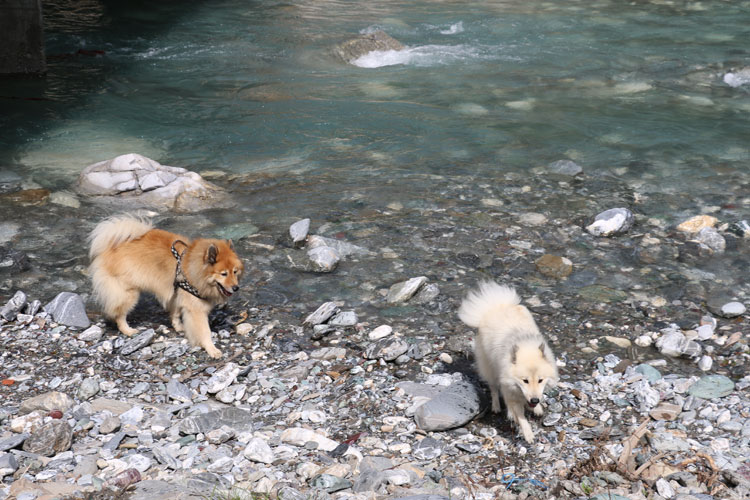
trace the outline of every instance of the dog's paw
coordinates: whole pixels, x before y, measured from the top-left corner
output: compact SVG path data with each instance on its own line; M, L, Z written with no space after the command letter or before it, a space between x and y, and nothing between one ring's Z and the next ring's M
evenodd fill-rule
M214 346L209 346L205 348L205 349L209 357L216 359L221 358L223 354L222 351L218 349Z
M120 328L120 332L125 335L125 336L130 337L140 332L137 328L127 327L125 328Z

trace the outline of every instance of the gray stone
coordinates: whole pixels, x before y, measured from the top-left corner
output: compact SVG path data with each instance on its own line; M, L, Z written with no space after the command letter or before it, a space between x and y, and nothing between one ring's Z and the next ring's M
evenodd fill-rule
M733 392L735 384L732 380L722 375L706 375L689 387L688 393L695 397L703 399L709 399L725 397Z
M151 450L153 454L155 459L160 463L173 470L177 470L182 468L182 462L175 457L170 451L168 446L154 446Z
M18 463L16 458L13 454L9 453L0 452L0 478L1 480L4 476L13 474L18 468Z
M201 491L197 491L192 487L159 480L145 480L136 483L128 492L128 500L204 500L216 493L216 486L205 485Z
M400 304L406 302L413 297L422 286L427 282L427 278L423 276L412 278L404 282L397 283L391 286L386 297L386 302L390 304Z
M192 392L190 388L185 384L176 379L173 378L168 381L166 386L167 392L168 397L179 402L190 403L192 402Z
M86 314L84 302L79 295L71 292L62 292L44 307L44 310L52 315L54 321L67 326L81 328L88 328L91 324L89 319Z
M0 310L0 318L1 318L7 321L11 321L15 320L17 315L27 303L27 295L22 291L18 290L13 296Z
M99 430L100 434L108 434L113 433L119 430L121 426L121 421L119 417L115 416L111 416L104 419L100 425Z
M641 411L646 411L657 405L660 399L660 392L652 388L647 380L640 380L631 385L635 396L636 401L640 404Z
M720 315L725 318L734 318L743 315L747 310L744 304L736 301L732 301L725 304L721 306L720 311Z
M665 452L686 451L690 449L690 444L684 440L676 437L672 434L668 432L653 432L649 437L649 441L652 447L658 452Z
M379 492L383 489L387 482L385 474L380 471L374 470L367 470L361 472L355 479L351 489L356 493L363 493L372 491Z
M234 429L236 433L244 432L252 429L253 425L252 414L251 412L234 407L229 407L213 411L198 415L185 418L179 425L179 431L183 434L191 434L206 433L212 430L217 429L225 425Z
M206 181L198 174L182 168L162 165L155 161L137 154L127 154L88 166L81 172L77 184L78 193L88 196L95 201L129 207L143 207L187 212L215 208L227 208L233 204L226 192Z
M373 344L370 344L366 349L364 355L366 359L378 359L382 358L386 361L392 361L408 351L409 346L402 338L392 338L388 337L380 340Z
M415 421L420 428L426 431L440 431L457 427L464 425L478 415L481 408L480 401L480 396L473 384L465 381L457 381L449 386L432 399L417 408L415 415Z
M115 451L120 445L122 441L126 436L126 432L121 431L114 434L112 438L102 445L102 448L109 451Z
M684 334L678 331L669 331L656 341L656 346L662 354L674 357L684 356L693 358L699 356L702 352L702 347L695 341L687 339Z
M52 420L31 434L23 443L23 450L29 453L33 453L49 457L69 449L72 443L73 432L71 427L66 421L60 420Z
M139 406L133 406L126 411L121 413L119 417L123 425L129 425L138 426L142 421L145 415L143 409Z
M750 223L746 220L741 220L730 224L727 229L730 232L742 238L750 238Z
M411 300L412 303L417 304L426 304L432 301L440 295L440 290L437 284L433 283L428 283L423 285Z
M334 316L330 319L329 324L335 326L353 326L357 324L358 320L357 314L353 311L342 311Z
M312 313L305 318L304 324L314 325L318 325L324 323L329 320L332 316L338 312L338 306L333 302L325 302L320 306Z
M557 174L569 176L575 176L583 172L583 168L581 166L570 160L558 160L547 165L547 170L552 173Z
M206 383L207 387L207 393L214 394L230 386L236 379L241 369L236 363L230 362L220 369L213 373Z
M611 236L627 232L633 225L635 218L632 212L626 208L613 208L605 211L597 215L594 219L593 223L586 227L587 232L595 236Z
M150 328L132 337L124 343L120 350L120 354L124 356L129 355L145 347L151 343L155 336L155 331L151 328Z
M399 42L380 29L371 33L361 35L349 40L343 42L333 48L333 53L343 61L349 63L368 53L374 51L401 50L405 47Z
M97 394L100 390L99 382L95 378L89 377L84 379L79 387L78 392L78 399L82 401L86 401L90 399Z
M23 177L5 167L0 172L0 193L7 193L21 190L23 185ZM7 241L0 240L0 244L4 243Z
M0 452L4 452L19 447L29 437L29 433L22 433L20 434L15 434L3 439L0 439Z
M74 400L62 392L52 391L28 399L24 401L19 409L19 413L23 415L37 410L41 410L47 412L54 410L58 410L65 412L71 408L74 404Z
M103 336L103 332L102 328L97 325L93 325L82 332L77 336L79 340L86 342L98 342Z
M307 255L312 265L312 269L313 271L326 273L334 271L342 258L336 249L326 246L321 246L308 249Z
M333 493L339 491L350 488L354 485L352 482L346 479L337 477L329 474L319 474L311 479L310 484L313 487L322 489L329 493Z
M423 341L419 341L415 343L410 345L408 350L406 354L412 359L416 360L420 360L431 353L432 353L432 346L427 342Z
M433 438L425 437L414 446L412 453L414 457L420 460L433 460L442 454L443 448L441 442Z
M308 217L292 224L289 229L289 233L294 245L297 246L301 246L306 241L309 231L311 221Z

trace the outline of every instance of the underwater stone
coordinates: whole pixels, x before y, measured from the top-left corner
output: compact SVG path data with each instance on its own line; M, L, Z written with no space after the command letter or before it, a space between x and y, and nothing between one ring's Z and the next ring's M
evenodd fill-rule
M312 248L306 253L312 265L312 269L317 272L329 273L335 270L341 258L339 252L334 249L334 248L326 246L322 246L318 247Z
M333 53L345 62L349 63L366 54L373 51L401 50L405 47L401 43L381 30L377 30L372 33L364 34L343 42L333 48Z
M305 218L292 224L289 229L289 233L295 246L302 246L307 238L310 226L311 219Z
M427 277L423 276L412 278L404 282L397 283L391 286L386 297L386 302L390 304L397 304L405 302L415 295L420 288L427 282Z
M553 173L563 175L571 176L575 176L583 172L583 168L581 166L570 160L558 160L547 165L547 170Z
M587 232L595 236L611 236L627 232L633 225L635 218L632 212L626 208L615 208L604 211L596 216L593 223L586 227Z

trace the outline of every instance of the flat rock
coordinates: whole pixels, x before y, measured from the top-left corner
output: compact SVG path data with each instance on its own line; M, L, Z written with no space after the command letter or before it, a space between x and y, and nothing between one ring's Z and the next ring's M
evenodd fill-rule
M649 412L649 415L656 420L672 421L676 419L682 411L682 406L674 404L663 402Z
M207 393L214 394L230 386L235 380L241 369L236 363L230 362L220 369L213 373L206 383L207 387Z
M120 350L120 355L127 356L145 347L151 343L155 337L155 333L154 329L150 328L132 337L124 343Z
M718 219L715 217L707 215L698 215L700 216L695 216L679 224L676 228L679 231L687 233L696 233L705 228L712 228L718 223Z
M190 388L185 384L174 378L168 381L166 387L167 391L167 395L172 399L180 402L187 403L192 403L192 392Z
M420 428L426 431L440 431L459 427L466 424L479 414L481 407L479 394L473 384L465 381L457 381L450 385L436 396L419 407L415 414L415 421Z
M205 500L212 491L197 491L193 488L158 480L146 480L136 483L128 493L128 500Z
M706 375L689 387L688 394L701 399L709 399L725 397L733 392L735 385L733 381L727 377L722 375L715 374L713 375Z
M303 324L316 325L324 323L339 311L338 306L333 302L325 302L320 306L312 313L306 317Z
M55 322L71 327L82 328L87 328L92 324L86 314L84 302L79 295L71 292L62 292L44 307L45 311L51 314Z
M4 319L7 321L11 321L15 320L17 315L27 304L27 297L25 293L19 290L11 298L0 310L0 318Z
M331 451L338 447L339 443L328 438L310 429L298 427L290 428L283 431L280 438L281 442L291 444L297 446L305 446L306 443L313 442L317 444L319 449L326 451Z
M420 288L427 282L427 277L423 276L412 278L406 281L397 283L391 286L386 297L386 302L390 304L398 304L406 302L415 295Z
M441 442L433 438L425 437L414 446L412 453L418 460L433 460L441 455L443 450L443 446Z
M400 338L384 338L368 346L365 351L364 357L368 359L378 359L382 358L386 361L392 361L408 351L409 347L407 342Z
M0 439L0 452L4 452L19 447L28 438L30 434L26 433L12 435L6 438Z
M16 458L13 454L9 453L0 452L0 480L7 475L13 474L18 468L18 462Z
M27 414L37 410L41 410L47 412L54 410L59 410L64 413L74 405L74 400L64 393L53 391L27 399L23 402L19 409L19 415Z
M88 377L83 380L78 390L78 400L85 401L90 399L99 392L100 388L99 383L94 377Z

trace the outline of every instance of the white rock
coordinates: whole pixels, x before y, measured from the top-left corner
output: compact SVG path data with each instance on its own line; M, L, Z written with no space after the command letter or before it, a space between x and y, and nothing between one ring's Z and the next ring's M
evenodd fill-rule
M289 234L292 239L294 244L300 244L306 240L309 232L310 224L311 220L309 218L305 218L292 224L289 229Z
M734 301L724 304L721 308L721 312L723 316L727 318L731 318L739 316L746 312L746 308L743 303L738 302Z
M150 468L152 464L152 460L144 455L138 454L128 455L127 460L129 467L137 469L140 473L144 473Z
M397 283L391 286L386 297L386 302L390 304L396 304L406 302L417 293L417 291L429 280L424 276L412 278L404 282Z
M302 420L309 421L315 423L323 423L328 419L324 411L318 410L303 410L300 415Z
M289 428L282 432L280 439L284 443L288 443L297 446L303 446L308 442L312 441L318 444L318 448L324 451L332 451L340 444L312 430L298 427Z
M547 222L547 218L543 214L537 213L524 213L519 216L519 223L529 226L539 226L544 224Z
M708 340L713 336L714 332L714 326L709 324L699 326L696 330L697 332L697 337L701 340Z
M142 421L144 417L144 413L143 409L139 406L135 406L129 410L128 410L120 415L120 420L123 425L138 425Z
M641 347L646 347L650 346L653 342L653 340L650 336L646 335L642 335L638 337L637 337L635 341L635 344Z
M236 363L230 362L223 367L212 374L212 375L206 383L208 393L214 394L230 386L235 380L240 371L240 367Z
M713 361L711 357L707 355L703 355L700 359L698 363L698 367L703 371L708 371L711 369Z
M275 459L275 455L273 451L266 441L260 438L253 438L248 443L243 452L243 456L249 460L260 463L271 464Z
M371 340L378 340L388 336L393 332L392 327L388 325L380 325L368 334L368 338Z
M593 223L586 227L586 231L595 236L609 236L625 232L632 227L634 220L634 216L631 211L625 208L613 208L605 211L597 215Z
M312 248L308 250L307 255L311 262L315 271L320 272L332 272L337 266L341 259L339 252L334 248L326 246Z
M675 491L667 480L663 478L659 478L656 482L655 486L659 495L666 499L672 499L675 495Z

